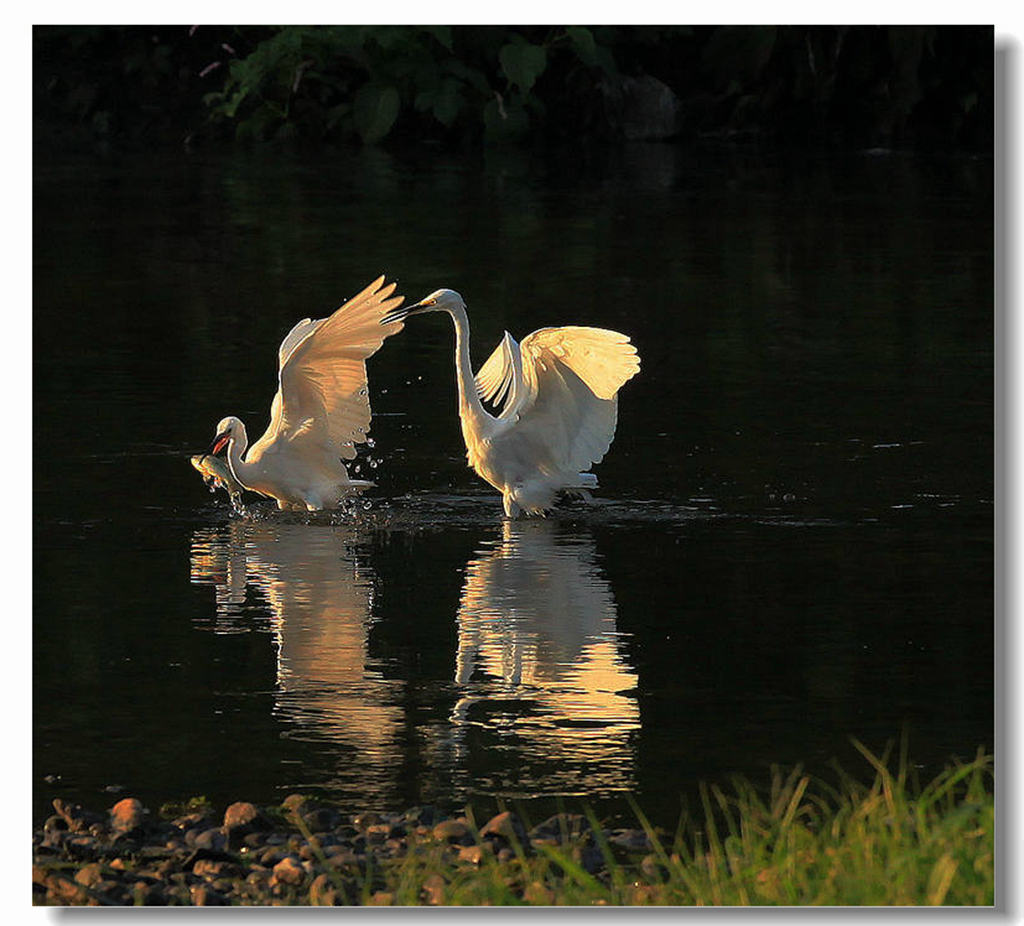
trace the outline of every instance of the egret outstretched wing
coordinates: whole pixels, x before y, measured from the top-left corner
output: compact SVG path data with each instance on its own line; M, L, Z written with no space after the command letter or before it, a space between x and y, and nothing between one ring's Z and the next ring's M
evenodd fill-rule
M603 458L613 440L617 419L617 390L639 370L639 357L628 337L617 332L595 328L570 326L541 329L524 338L520 347L524 395L517 412L520 419L516 430L538 451L543 448L542 470L553 472L583 472Z
M593 327L567 326L558 328L545 328L535 331L522 341L522 351L525 377L529 382L528 360L532 360L540 368L553 361L565 366L576 374L599 399L611 399L627 380L639 371L640 363L637 353L628 336L614 331Z
M279 389L272 402L270 427L250 451L248 458L253 460L277 440L309 442L349 460L356 456L354 444L365 441L371 417L365 360L379 349L384 339L403 329L401 320L381 326L381 318L402 304L403 296L392 296L396 283L385 284L382 276L324 320L301 320L284 339L279 350Z

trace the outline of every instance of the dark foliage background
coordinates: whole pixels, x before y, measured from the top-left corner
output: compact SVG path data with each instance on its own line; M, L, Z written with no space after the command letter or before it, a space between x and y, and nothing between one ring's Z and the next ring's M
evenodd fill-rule
M428 141L456 145L572 138L679 138L711 136L842 145L989 148L993 137L993 28L941 26L434 26L73 26L34 29L34 91L37 140L197 143L228 139L266 141L290 138L358 144Z

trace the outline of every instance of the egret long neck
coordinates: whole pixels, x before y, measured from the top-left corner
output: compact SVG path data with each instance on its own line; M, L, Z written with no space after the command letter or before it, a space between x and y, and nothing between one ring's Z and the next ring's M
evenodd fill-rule
M245 488L250 488L250 479L254 465L243 462L243 456L248 446L247 434L244 424L240 424L238 437L232 436L229 442L227 457L228 464L234 478Z
M481 424L494 418L485 409L477 392L471 364L469 341L469 322L464 306L447 309L453 320L456 334L455 359L459 397L459 416Z

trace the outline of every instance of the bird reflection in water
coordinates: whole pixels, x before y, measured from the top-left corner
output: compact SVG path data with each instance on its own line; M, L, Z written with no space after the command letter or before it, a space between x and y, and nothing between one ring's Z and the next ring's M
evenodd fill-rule
M612 591L597 562L593 539L586 534L557 535L557 528L547 521L503 522L500 540L487 545L468 565L458 615L458 645L455 680L463 694L452 712L452 747L463 756L454 766L489 764L489 757L514 752L518 760L490 770L475 769L479 779L469 787L505 794L590 794L634 788L635 746L632 738L641 725L635 693L638 679L624 658Z
M195 531L191 552L191 578L194 583L215 585L217 610L211 630L223 634L253 629L254 609L247 592L256 590L270 609L270 624L277 646L275 713L288 722L287 737L340 745L344 753L327 772L307 769L306 774L324 774L336 784L359 785L368 796L386 794L394 784L391 771L401 766L399 739L404 713L398 705L400 682L385 679L368 654L368 634L372 622L373 574L359 564L352 548L353 535L346 527L288 523L257 523L234 520L224 527Z

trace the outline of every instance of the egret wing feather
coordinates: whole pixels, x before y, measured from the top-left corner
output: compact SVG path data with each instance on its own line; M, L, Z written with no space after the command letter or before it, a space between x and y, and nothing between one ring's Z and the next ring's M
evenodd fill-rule
M567 326L558 328L545 328L534 332L522 341L524 367L528 356L534 360L549 357L569 368L585 383L598 398L611 399L624 384L639 371L640 362L636 349L626 335L606 329L577 326Z
M520 407L517 431L529 442L542 470L552 474L584 471L604 457L613 439L617 421L617 390L639 370L639 359L627 336L612 331L576 326L540 329L523 340L521 350L525 400Z
M379 349L385 338L399 332L403 326L402 320L382 325L379 320L402 304L403 296L392 296L396 283L385 284L383 275L361 292L347 301L327 319L305 320L296 325L283 341L279 353L279 387L272 404L270 427L247 455L252 459L258 447L263 452L274 442L283 439L295 444L300 442L345 459L356 457L354 444L366 441L371 416L365 360Z
M279 347L279 370L283 367L287 359L297 344L310 334L314 329L324 321L307 318L297 323L284 339Z
M476 374L475 383L478 394L482 400L502 409L499 417L505 417L511 413L518 392L515 387L516 369L515 359L520 347L506 330L498 346Z

